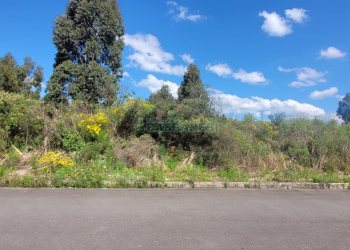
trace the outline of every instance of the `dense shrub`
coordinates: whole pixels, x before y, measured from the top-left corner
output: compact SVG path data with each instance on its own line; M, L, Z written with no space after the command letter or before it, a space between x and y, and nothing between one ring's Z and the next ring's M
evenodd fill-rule
M129 100L123 104L111 110L111 114L113 125L116 135L125 137L133 134L140 135L144 134L149 129L146 123L146 121L150 119L151 114L155 111L155 106L149 102L143 101L139 99Z
M12 144L19 148L26 147L35 147L42 143L43 138L44 120L42 102L37 100L29 99L21 95L8 93L4 92L0 92L0 145L2 149L7 148Z

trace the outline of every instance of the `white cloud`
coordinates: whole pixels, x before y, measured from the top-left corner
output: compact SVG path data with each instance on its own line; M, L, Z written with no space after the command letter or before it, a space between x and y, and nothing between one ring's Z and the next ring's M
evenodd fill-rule
M171 65L171 62L174 61L174 56L170 53L163 50L157 37L149 34L144 34L136 33L138 34L130 35L128 34L124 37L126 45L131 47L135 51L127 57L130 61L129 65L137 67L145 71L162 73L172 75L183 75L187 68L183 65Z
M314 99L322 99L336 95L338 92L338 88L334 87L331 87L331 88L321 91L313 91L310 95L311 98Z
M177 2L173 1L167 1L167 3L169 10L170 15L177 21L186 21L197 22L205 20L206 18L204 15L192 13L187 7L179 5Z
M320 58L331 59L336 59L345 57L347 54L346 52L342 52L342 51L334 47L328 47L327 49L323 50L320 51Z
M289 34L292 33L292 28L291 26L286 19L282 17L278 14L276 12L272 12L270 13L266 11L259 12L259 16L265 18L264 22L262 26L263 31L264 31L271 36L281 37Z
M302 23L308 18L306 10L301 8L295 8L291 9L286 9L285 12L286 17L291 20L297 23Z
M239 80L244 83L253 84L267 84L267 81L263 74L260 72L255 71L253 72L246 72L246 71L241 69L241 70L238 71L233 73L233 77L237 80Z
M227 77L232 76L233 72L229 65L225 64L217 64L211 65L213 64L208 64L205 69L221 77Z
M147 88L151 93L154 93L161 89L161 87L165 85L169 87L170 93L175 97L173 98L177 98L177 92L179 87L177 84L170 81L167 81L161 80L155 77L154 75L150 74L149 74L146 79L141 80L138 84L141 87Z
M322 109L306 103L302 103L292 100L267 99L259 97L242 98L235 95L227 94L215 89L208 89L212 101L216 109L226 115L237 115L249 113L259 116L273 114L283 112L289 117L323 118L326 116L326 112ZM171 93L176 99L179 85L170 81L161 80L151 74L149 74L146 79L141 80L138 84L141 87L147 88L150 92L155 93L164 85L168 85Z
M184 54L182 55L181 56L182 59L185 63L190 64L194 63L194 61L195 61L190 54Z
M326 73L327 72L318 71L314 69L308 67L298 68L287 69L282 67L278 67L278 71L288 73L292 72L296 73L296 75L297 79L291 83L290 82L289 86L297 88L304 87L308 87L317 85L321 83L325 83L326 81L325 77Z
M130 76L130 74L128 72L124 71L122 76L125 78L131 77Z
M293 32L293 28L292 24L295 23L301 24L308 18L307 11L301 8L294 8L290 9L285 9L285 17L275 12L261 11L258 16L265 18L262 26L262 30L268 34L268 35L278 37L282 37L287 35Z
M235 95L227 94L217 90L212 90L210 95L213 101L215 108L223 113L227 115L237 115L242 114L251 113L257 116L273 114L283 112L289 117L304 117L306 118L325 117L326 113L323 109L317 107L310 104L297 102L297 101L289 99L287 100L271 99L267 99L259 97L242 98Z
M237 71L233 71L228 64L217 64L211 65L213 64L208 64L206 67L207 70L221 77L231 77L244 83L246 83L256 85L267 84L267 80L264 76L263 73L257 71L251 72L246 72L245 70L241 69Z

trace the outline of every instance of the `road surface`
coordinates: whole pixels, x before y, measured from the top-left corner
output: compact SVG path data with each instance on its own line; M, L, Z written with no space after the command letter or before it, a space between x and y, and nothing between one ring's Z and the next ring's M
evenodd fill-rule
M270 191L238 190L85 190L67 189L63 190L53 189L0 189L0 249L110 249L257 249L350 249L350 192L312 191Z

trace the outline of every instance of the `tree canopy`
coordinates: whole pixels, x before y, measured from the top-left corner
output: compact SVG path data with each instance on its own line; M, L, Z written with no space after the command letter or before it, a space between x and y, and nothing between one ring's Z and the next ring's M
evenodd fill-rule
M170 92L169 86L165 85L163 85L160 90L159 90L155 93L154 93L150 96L149 101L154 104L160 104L158 105L169 104L173 104L175 101L175 99Z
M115 0L71 0L68 5L65 15L61 16L56 20L53 37L54 43L57 49L54 67L54 72L48 84L46 100L55 103L65 103L71 98L96 103L111 104L115 100L116 92L118 88L119 80L122 76L121 61L124 42L122 38L124 34L124 27L119 9Z
M185 74L182 82L179 88L178 93L178 100L180 104L179 109L180 113L186 118L198 116L203 115L207 115L210 113L208 92L204 88L200 75L200 71L195 64L190 64Z
M347 93L345 97L339 102L339 106L337 111L337 115L341 118L346 122L350 122L350 93Z
M6 54L4 57L0 58L0 91L4 91L14 93L23 94L30 97L39 98L41 89L41 84L43 80L43 70L40 66L36 66L35 62L29 57L25 58L23 65L18 65L14 57L10 54Z

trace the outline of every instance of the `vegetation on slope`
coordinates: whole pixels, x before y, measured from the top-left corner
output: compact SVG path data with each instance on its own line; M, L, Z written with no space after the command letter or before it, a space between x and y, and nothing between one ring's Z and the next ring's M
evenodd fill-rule
M0 59L0 186L49 187L100 187L104 186L127 187L134 181L141 187L152 181L160 182L171 181L275 181L350 182L350 111L349 93L339 104L338 114L346 123L338 124L334 121L323 121L316 119L287 119L284 114L271 114L270 121L258 120L248 114L242 120L232 119L216 112L213 108L208 94L202 83L199 69L193 64L189 65L178 92L178 99L172 96L167 86L163 86L157 93L153 93L147 101L135 98L116 99L122 70L121 64L124 29L120 13L115 1L84 0L71 0L64 16L57 18L54 33L54 40L57 50L54 72L48 83L45 97L41 100L39 96L43 70L28 58L21 67L10 54Z

